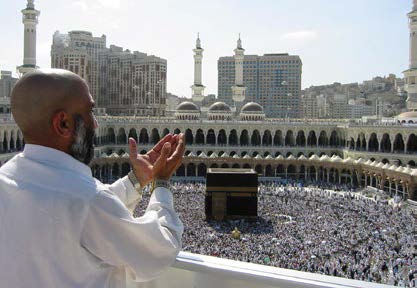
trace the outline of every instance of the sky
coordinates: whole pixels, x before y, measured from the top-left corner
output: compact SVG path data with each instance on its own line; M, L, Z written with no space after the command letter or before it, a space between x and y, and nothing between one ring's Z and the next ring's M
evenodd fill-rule
M412 0L238 0L61 0L35 0L36 9L41 11L37 33L37 64L42 68L50 68L50 49L53 33L58 29L62 34L72 30L90 30L94 36L107 35L107 46L114 44L133 51L140 51L167 59L168 73L167 91L179 96L191 97L190 87L193 83L193 50L198 31L204 49L203 68L203 83L206 87L205 94L217 94L217 61L220 56L232 56L240 32L245 54L286 53L300 56L303 63L302 88L338 82L344 83L359 82L392 73L402 77L402 73L408 66L408 21L406 15L412 8ZM23 26L20 12L26 5L26 0L0 0L0 33L2 41L0 48L0 69L14 71L23 61Z

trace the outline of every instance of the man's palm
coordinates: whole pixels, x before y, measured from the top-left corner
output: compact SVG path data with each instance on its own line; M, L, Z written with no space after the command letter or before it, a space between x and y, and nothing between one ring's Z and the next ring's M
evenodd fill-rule
M133 138L129 138L130 158L131 164L134 172L140 183L142 187L147 185L152 179L154 175L154 171L153 167L158 158L160 157L162 148L165 143L171 143L171 150L168 157L174 152L177 145L177 135L168 134L155 145L150 151L145 154L138 154L137 143Z

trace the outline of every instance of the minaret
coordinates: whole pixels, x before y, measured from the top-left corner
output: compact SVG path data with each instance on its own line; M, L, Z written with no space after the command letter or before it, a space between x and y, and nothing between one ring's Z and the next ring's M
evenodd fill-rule
M203 53L204 49L201 46L201 42L198 33L198 36L196 42L196 47L197 48L193 49L194 55L194 85L191 86L192 90L192 100L199 106L201 106L204 96L203 94L205 86L202 85L202 63Z
M239 33L239 38L237 42L237 46L234 50L235 56L234 54L235 64L235 84L232 88L232 97L235 104L236 109L236 113L240 112L238 111L242 105L244 100L245 100L245 93L246 87L244 86L243 79L243 69L244 51L245 51L242 47L242 43L240 38L240 34Z
M405 89L408 93L407 104L407 108L412 111L417 111L417 0L413 0L413 10L409 13L407 15L409 19L410 40L409 49L409 69L403 72L406 79L406 85Z
M40 15L40 11L36 10L34 4L34 0L27 0L27 4L26 8L21 11L23 15L23 19L22 21L24 25L24 56L23 65L18 68L18 73L22 75L32 70L37 68L36 63L36 27L38 23L38 16Z

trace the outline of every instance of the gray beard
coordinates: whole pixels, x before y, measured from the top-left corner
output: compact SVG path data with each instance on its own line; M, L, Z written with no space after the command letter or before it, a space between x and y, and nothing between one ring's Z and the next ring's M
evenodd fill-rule
M94 135L94 129L88 128L85 125L84 121L80 115L74 115L75 123L75 136L74 143L71 145L69 154L79 161L87 165L90 163L94 155L94 147L93 143Z

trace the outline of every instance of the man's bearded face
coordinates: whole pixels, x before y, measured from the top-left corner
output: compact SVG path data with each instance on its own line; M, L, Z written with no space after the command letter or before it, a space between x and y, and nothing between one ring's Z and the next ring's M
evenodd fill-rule
M81 162L87 165L90 163L94 156L94 139L95 133L94 128L90 127L86 127L85 123L81 115L77 114L74 115L75 125L75 130L74 141L70 148L70 155Z

